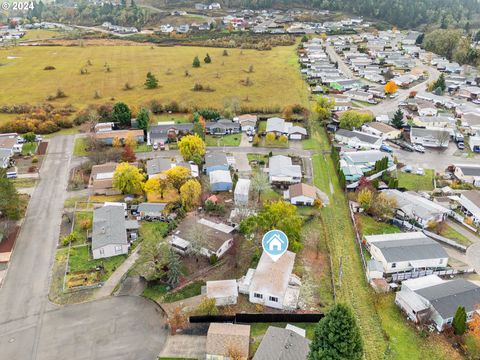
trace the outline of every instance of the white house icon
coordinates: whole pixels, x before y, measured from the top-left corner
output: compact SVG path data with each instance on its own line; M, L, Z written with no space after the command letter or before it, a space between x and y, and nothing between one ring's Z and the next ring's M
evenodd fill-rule
M285 244L284 240L280 238L276 233L274 236L273 236L269 239L267 241L268 250L271 251L277 252L282 250L282 246Z

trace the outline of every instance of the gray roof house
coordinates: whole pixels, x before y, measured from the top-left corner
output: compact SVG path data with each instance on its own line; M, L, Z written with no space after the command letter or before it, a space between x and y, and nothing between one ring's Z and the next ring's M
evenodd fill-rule
M310 341L296 332L292 330L273 326L269 326L252 360L306 360L310 349Z
M163 212L167 204L165 203L157 203L143 202L145 203L140 203L138 206L137 211L139 215L142 219L148 217L153 217L157 218L163 215Z
M164 158L153 158L155 159L148 160L146 166L148 177L159 174L175 166L176 164L171 161L170 159Z
M384 274L420 269L428 269L445 268L448 263L448 255L441 245L429 238L421 232L403 233L364 236L368 248L373 258L382 264Z
M288 184L288 185L301 182L302 176L302 171L300 165L293 165L291 157L280 155L276 155L269 158L269 182L272 184L279 184L277 185Z
M381 137L376 136L364 133L356 130L352 131L343 129L339 129L335 134L335 140L340 143L345 144L351 147L359 149L359 148L372 149L379 149L383 141Z
M210 152L205 155L205 161L204 170L207 175L212 171L219 170L223 170L228 171L229 169L229 164L225 153L218 151L212 151L214 152Z
M455 175L460 181L470 183L476 186L480 186L480 165L475 164L471 163L472 164L454 164L455 168L454 173Z
M128 253L129 245L127 234L127 227L125 217L125 211L123 206L108 205L94 210L93 218L92 239L92 255L94 259L105 258Z
M148 133L148 143L151 144L157 143L162 141L165 142L170 138L175 138L175 137L191 133L193 128L193 123L182 123L178 124L166 123L167 124L162 124L151 126Z
M426 147L448 147L449 142L450 138L450 134L448 131L441 129L432 129L420 128L412 127L410 132L411 142L415 144L420 144Z
M419 226L424 227L431 221L439 222L445 219L452 210L446 208L441 205L423 197L414 192L409 191L405 192L401 192L395 189L382 190L387 196L391 196L395 198L397 202L397 209L396 216L398 219L407 221L412 220L416 222Z
M473 283L464 279L443 280L436 275L431 275L419 278L407 280L402 282L401 291L396 293L395 303L404 311L413 322L432 322L439 332L451 326L455 313L459 306L464 306L467 314L467 321L471 320L476 307L480 302L480 287Z

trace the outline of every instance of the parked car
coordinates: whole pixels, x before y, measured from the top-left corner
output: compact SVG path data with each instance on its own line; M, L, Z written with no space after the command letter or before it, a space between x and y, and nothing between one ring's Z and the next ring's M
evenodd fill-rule
M418 175L424 175L425 173L424 174L424 169L422 168L418 168L415 173Z
M411 166L408 165L403 168L402 169L403 172L408 173L412 173L413 170Z
M24 138L21 136L17 136L17 144L22 144L26 142Z
M38 142L39 142L43 141L43 137L40 135L36 135L35 141L36 140Z
M390 98L394 99L394 98L398 97L398 93L392 93L394 94L390 94Z
M407 143L402 141L403 142L399 142L398 144L402 149L407 151L414 152L415 150L413 146Z
M155 143L153 145L153 150L156 150L154 151L158 150L158 145L159 144Z
M425 153L425 149L422 145L418 144L414 144L413 146L415 151L422 153Z
M383 143L380 147L380 151L386 152L388 153L392 153L393 151L390 147L384 144Z
M251 142L249 143L253 142L253 136L249 136L248 138L248 142Z
M160 146L160 150L165 150L165 143L162 141L160 141L159 148Z
M462 142L458 142L457 145L458 149L463 150L465 149L465 144Z

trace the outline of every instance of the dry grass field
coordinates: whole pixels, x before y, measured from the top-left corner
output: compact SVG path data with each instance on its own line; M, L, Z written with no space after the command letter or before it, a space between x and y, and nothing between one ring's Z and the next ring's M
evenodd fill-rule
M225 102L233 98L242 105L254 108L282 107L288 104L299 103L306 104L308 100L305 84L299 75L294 46L284 47L277 47L270 51L228 49L229 56L222 56L223 49L217 48L187 47L152 47L148 45L119 46L21 46L0 50L0 104L33 103L41 102L61 88L68 96L51 103L70 103L79 107L89 104L111 101L124 101L131 105L141 105L152 99L157 99L164 103L176 100L180 105L223 108ZM144 88L145 75L150 70L159 80L159 88L150 90ZM211 92L195 92L191 90L196 82L216 90ZM193 57L198 55L201 61L201 68L192 68ZM212 59L212 64L204 64L203 59L208 51ZM240 83L248 77L252 85L246 87ZM127 82L134 87L126 92L124 86ZM80 75L81 68L89 70L87 75ZM55 70L43 70L47 66L54 66ZM248 73L249 65L253 65L253 73ZM111 72L106 71L105 63L109 65ZM100 98L94 98L95 92L99 92ZM185 76L185 71L189 71L189 76Z

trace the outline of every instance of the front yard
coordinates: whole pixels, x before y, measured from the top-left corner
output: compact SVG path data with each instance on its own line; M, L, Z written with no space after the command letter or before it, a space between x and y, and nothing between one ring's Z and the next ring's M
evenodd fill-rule
M21 154L25 156L26 155L30 155L35 154L37 147L37 142L27 142L22 145L22 149Z
M205 138L205 142L207 146L239 146L241 141L242 134L240 133L238 134L231 134L222 136L206 135Z
M398 184L399 188L406 188L407 190L418 191L429 191L433 190L434 170L432 169L426 169L424 175L418 175L413 173L409 173L398 171Z
M87 147L87 143L86 138L82 137L80 137L75 139L73 152L74 156L82 157L88 155Z

